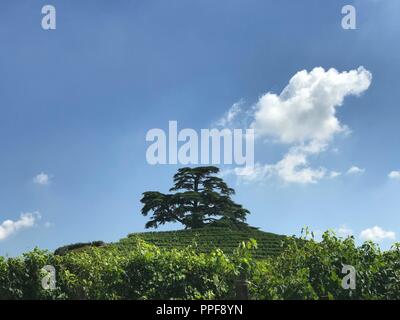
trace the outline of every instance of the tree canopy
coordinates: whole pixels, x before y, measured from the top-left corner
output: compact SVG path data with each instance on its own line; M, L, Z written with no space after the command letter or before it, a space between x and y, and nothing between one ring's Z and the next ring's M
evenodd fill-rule
M173 176L174 185L169 191L174 193L165 194L155 191L144 192L141 201L143 204L142 213L145 217L152 211L152 216L146 224L146 228L156 228L160 225L170 222L181 222L187 229L200 228L210 223L218 221L222 221L230 223L243 223L249 211L233 201L230 197L235 194L235 190L231 188L219 177L215 175L219 173L219 168L212 166L205 166L193 168L186 167L179 169L177 173Z

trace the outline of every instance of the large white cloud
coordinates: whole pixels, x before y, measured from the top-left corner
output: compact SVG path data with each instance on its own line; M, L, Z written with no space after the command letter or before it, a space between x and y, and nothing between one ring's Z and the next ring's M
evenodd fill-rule
M296 73L290 80L288 84L279 95L269 92L260 97L253 110L251 127L255 129L255 134L259 138L272 140L289 146L288 151L281 160L274 164L258 164L254 169L237 169L235 173L242 175L241 179L252 181L274 176L288 183L299 183L303 184L314 183L321 179L338 176L337 171L330 171L322 167L318 168L312 168L309 163L309 157L327 150L335 135L349 131L346 125L342 124L337 117L337 108L342 105L345 97L351 95L358 96L368 89L372 80L372 74L362 66L354 70L339 72L335 69L324 70L320 66L309 72L305 70ZM227 114L230 121L239 114L239 109L237 105ZM247 178L242 176L247 174Z
M5 239L14 234L20 230L29 228L33 227L38 219L40 219L40 215L38 211L34 213L25 213L21 214L19 219L15 221L11 220L7 220L3 221L0 225L0 241Z
M386 231L380 227L378 226L374 226L374 227L363 230L360 234L360 238L364 240L370 240L375 242L379 242L386 239L395 240L396 234L395 236L395 232L391 231Z
M267 93L261 97L256 105L255 119L252 125L255 129L257 135L275 138L282 143L298 143L316 140L321 141L330 140L335 134L346 130L345 126L341 124L336 115L337 108L342 105L345 97L349 95L359 95L368 89L371 83L372 74L363 67L347 72L339 72L333 68L326 71L322 68L318 67L309 72L305 70L298 72L290 79L289 83L279 95L272 93Z

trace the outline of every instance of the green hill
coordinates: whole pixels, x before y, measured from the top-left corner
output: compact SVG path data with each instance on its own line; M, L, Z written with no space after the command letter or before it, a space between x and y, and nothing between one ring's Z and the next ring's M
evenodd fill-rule
M204 227L206 228L183 230L158 232L149 232L133 233L115 243L106 244L101 241L96 241L89 243L77 243L61 247L54 251L56 255L63 255L71 251L78 252L90 247L102 247L106 250L110 246L116 247L122 250L128 250L134 246L138 238L164 249L173 248L181 248L189 246L195 247L197 251L207 253L216 248L222 249L225 253L230 254L236 249L240 242L256 239L258 247L254 255L255 258L261 259L279 254L282 249L281 245L286 238L286 236L265 232L252 227L248 227L237 229L218 227Z
M150 243L158 246L162 248L179 248L191 245L195 246L199 252L209 252L216 247L221 249L226 253L230 255L240 242L248 240L252 238L256 240L259 248L256 250L255 257L260 259L278 254L281 250L281 242L287 238L284 236L261 231L254 228L247 228L240 230L234 230L227 228L211 228L206 228L191 230L185 230L158 232L153 232L133 233L113 244L122 249L128 249L134 243L136 238L140 238Z

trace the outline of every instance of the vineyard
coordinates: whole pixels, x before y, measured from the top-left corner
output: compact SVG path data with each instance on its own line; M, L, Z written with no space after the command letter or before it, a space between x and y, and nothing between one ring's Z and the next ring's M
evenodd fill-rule
M37 249L15 258L0 258L0 299L235 299L235 284L237 280L247 280L250 299L400 299L400 244L394 245L391 250L383 252L373 242L367 242L357 248L353 238L342 239L326 231L321 242L305 237L301 239L290 237L285 238L285 245L279 253L276 242L280 236L252 230L244 234L234 231L204 230L202 240L198 231L170 232L134 234L114 244L95 243L75 245L68 251L66 247L57 254ZM343 265L350 265L356 272L356 284L350 291L343 286ZM246 238L251 234L259 236L260 247L255 239L240 243L233 250L235 241ZM54 287L47 287L49 275L45 266L54 271ZM226 249L216 248L219 243ZM261 247L264 254L258 253Z
M209 253L218 248L228 254L233 252L241 242L255 239L258 245L258 249L254 254L254 258L261 259L278 255L282 250L282 244L287 237L271 233L264 232L254 228L247 227L240 230L235 230L228 228L206 228L191 230L184 230L160 232L154 232L134 233L114 244L116 247L128 249L135 244L137 239L139 238L149 243L161 248L184 248L188 246L193 246L199 253Z

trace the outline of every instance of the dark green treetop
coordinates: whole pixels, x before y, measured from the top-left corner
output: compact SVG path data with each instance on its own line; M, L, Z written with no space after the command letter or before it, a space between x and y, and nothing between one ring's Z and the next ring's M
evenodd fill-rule
M144 192L141 201L143 204L142 213L145 217L151 212L153 213L150 219L146 224L146 228L157 227L168 222L180 222L188 229L199 228L219 220L228 221L234 223L243 223L249 211L233 201L230 197L236 192L231 188L219 177L215 175L219 173L219 168L211 166L193 168L185 167L178 170L174 177L174 185L170 190L171 194L165 194L155 191Z

